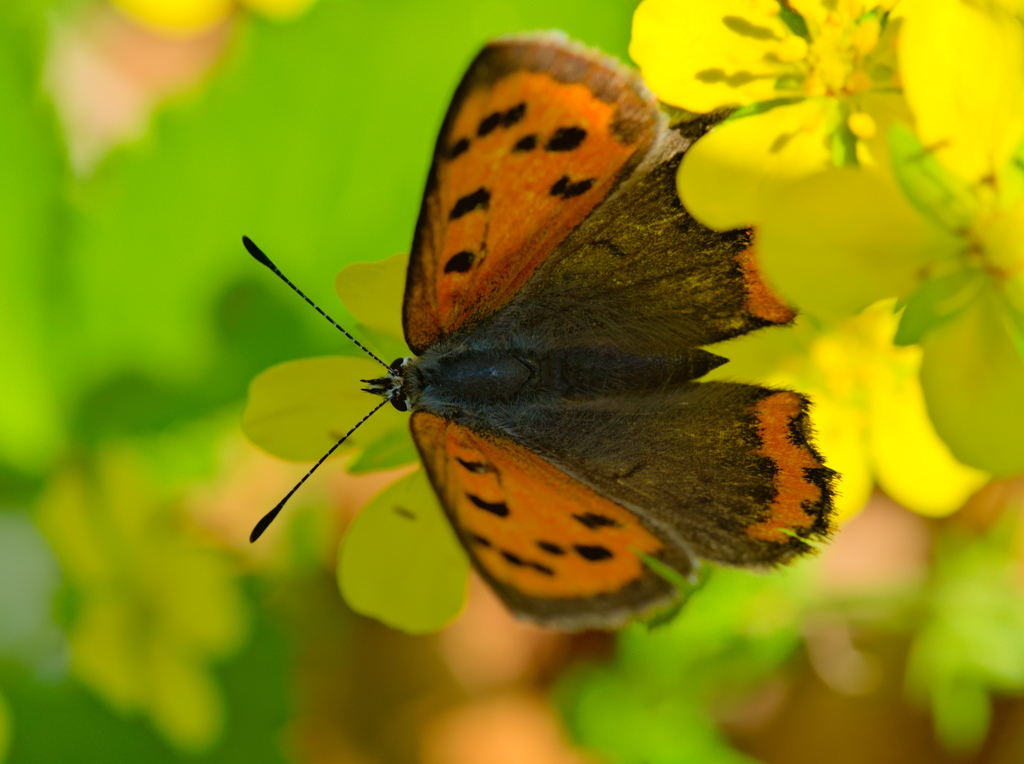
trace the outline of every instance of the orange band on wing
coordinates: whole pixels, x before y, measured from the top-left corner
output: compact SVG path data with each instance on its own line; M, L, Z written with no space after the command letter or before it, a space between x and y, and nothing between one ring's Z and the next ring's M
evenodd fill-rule
M497 43L485 49L471 67L456 95L442 129L411 256L404 314L406 337L415 352L506 305L557 247L632 171L652 145L660 119L654 99L629 71L599 55L552 46Z
M508 301L553 249L609 192L617 180L617 173L637 147L617 141L612 128L618 104L601 101L585 85L557 83L549 74L522 71L496 82L491 90L470 93L452 124L451 135L470 144L464 155L440 165L440 209L450 217L462 200L486 194L487 202L449 221L430 277L437 286L437 307L443 333L450 334L470 316L481 312L480 303L488 313ZM507 114L518 108L523 114L512 127L499 126L480 138L480 127L490 114ZM451 270L452 258L463 251L473 254L466 273ZM545 150L563 134L572 150ZM559 182L568 190L556 193ZM571 138L584 136L576 146ZM516 146L532 146L527 150L518 150Z
M758 270L756 258L753 247L749 247L737 256L743 272L747 296L746 307L749 313L766 321L777 324L786 324L795 317L795 311L786 305L781 300L769 287Z
M482 569L495 579L528 596L544 598L576 598L616 592L645 575L646 569L636 552L654 555L664 546L629 510L603 497L528 450L506 439L487 436L420 411L412 419L416 443L428 446L438 458L425 460L457 531Z
M755 405L758 432L762 445L759 453L772 460L777 469L774 481L776 495L770 507L768 519L745 529L752 538L783 543L792 539L786 532L810 528L816 519L804 509L822 500L822 488L809 479L806 470L824 467L807 444L795 442L792 426L803 413L803 398L794 392L778 392L764 398Z

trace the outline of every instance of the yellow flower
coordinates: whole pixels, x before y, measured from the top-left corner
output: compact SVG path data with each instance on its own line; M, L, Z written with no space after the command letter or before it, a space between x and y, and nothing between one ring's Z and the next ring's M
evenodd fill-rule
M927 413L918 375L923 355L919 347L896 347L891 344L898 319L889 300L824 330L815 330L811 322L801 318L795 327L767 330L723 343L715 351L731 361L711 374L717 378L752 379L798 390L811 396L818 443L830 466L842 474L837 505L841 520L862 509L876 483L897 502L925 516L944 516L958 509L989 477L983 472L960 464L937 435Z
M274 19L285 20L300 16L316 1L314 0L225 0L111 0L112 4L134 20L164 33L187 36L200 34L225 21L230 15L236 6L244 7L254 12Z
M156 499L154 486L145 479L134 457L122 450L102 451L94 475L71 465L56 475L40 503L39 520L57 555L78 604L68 635L72 672L120 712L148 714L159 732L180 749L191 752L206 750L217 739L223 725L222 698L209 663L235 653L246 633L246 610L237 579L229 563L182 532L170 507Z
M907 302L896 338L898 344L920 343L924 351L921 372L928 410L937 430L961 461L1003 475L1024 470L1024 277L1024 26L997 4L978 5L957 0L914 1L899 5L901 71L920 136L896 126L887 135L891 156L889 168L833 168L791 184L762 203L757 229L760 261L767 279L790 301L817 315L847 316L876 300L895 296Z
M755 107L717 127L690 150L680 170L680 193L687 208L702 222L721 231L746 226L759 220L761 203L775 195L777 188L836 164L875 164L884 160L884 136L890 123L908 119L905 105L896 88L893 30L885 22L888 2L798 0L785 7L774 0L719 0L697 3L684 0L645 0L636 11L630 51L646 80L663 101L690 111L707 112L726 107Z
M1003 178L1024 137L1024 41L1020 21L998 5L951 0L904 0L895 11L901 22L899 50L899 66L906 97L915 118L918 138L947 170L980 193L1005 193Z

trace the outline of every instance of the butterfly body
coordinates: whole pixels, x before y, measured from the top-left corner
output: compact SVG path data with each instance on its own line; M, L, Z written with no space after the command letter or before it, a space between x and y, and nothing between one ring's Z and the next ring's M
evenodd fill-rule
M754 269L749 231L711 232L692 219L677 199L674 176L688 146L713 120L672 129L638 78L612 60L550 34L499 41L486 47L467 71L442 126L410 257L403 316L407 343L416 355L399 360L367 389L412 412L411 431L438 497L477 569L518 616L565 629L618 626L636 614L673 600L676 590L644 561L652 557L688 576L702 560L768 568L810 550L806 540L829 533L833 476L811 444L806 398L794 392L736 383L698 381L726 360L700 347L792 319L794 313L771 294Z

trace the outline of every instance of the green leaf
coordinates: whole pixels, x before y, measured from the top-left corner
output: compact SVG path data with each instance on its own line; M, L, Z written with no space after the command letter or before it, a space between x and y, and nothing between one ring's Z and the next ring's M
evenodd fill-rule
M889 133L889 146L894 174L910 202L923 214L949 232L961 233L969 229L977 215L977 203L969 188L955 176L944 169L932 152L922 145L917 137L910 129L896 124Z
M358 474L394 468L417 462L419 458L418 452L406 428L397 428L386 434L379 439L369 444L349 468L350 474Z
M666 692L654 682L645 683L637 678L603 665L562 685L560 703L569 729L576 743L601 753L600 760L624 764L689 764L697 761L718 764L756 764L755 760L734 749L716 724L709 710L700 699L687 692Z
M732 111L723 121L723 123L752 116L770 111L775 108L792 104L798 102L800 99L788 98L780 98L764 101L760 101L755 103L742 106Z
M294 361L275 366L258 375L250 385L249 398L242 419L243 430L250 440L273 455L293 461L313 461L319 458L382 400L364 392L362 380L381 376L385 369L370 358L327 357ZM362 447L386 437L396 430L405 431L405 418L388 405L369 419L349 439L343 449Z
M957 317L928 332L923 339L924 356L921 371L921 379L929 414L938 433L961 462L1000 475L1010 475L1024 471L1024 369L1024 361L1008 329L1009 321L993 288L988 284Z
M57 342L69 322L66 307L57 296L53 264L59 260L62 240L67 230L67 213L63 191L66 180L65 160L49 104L41 97L40 78L45 50L39 33L45 21L45 4L18 2L0 12L0 150L0 166L4 175L0 187L0 257L4 270L0 285L0 331L3 337L3 371L0 375L0 460L27 471L42 471L59 447L64 435L59 393L67 377L58 371L60 353Z
M780 4L779 17L793 33L803 38L810 42L810 34L805 20L800 14L784 5Z
M913 640L907 670L907 688L930 703L938 736L952 750L974 750L983 743L990 722L992 693L1019 694L1024 688L1024 613L1019 604L1024 593L1019 578L1019 561L1015 541L1019 536L1019 520L1015 513L1007 513L981 538L956 535L955 529L948 529L938 539L933 577L928 586L924 621Z
M338 295L347 308L361 325L374 331L402 338L402 311L409 256L400 254L375 263L355 263L344 268L336 275L335 286Z
M977 293L977 289L981 284L982 272L976 269L958 267L955 271L941 277L928 279L907 301L893 343L902 346L919 343L926 332L951 319L964 309Z
M969 751L976 750L984 740L989 726L991 715L991 702L988 693L983 685L972 681L960 681L937 684L933 689L931 696L931 705L937 736L948 749L955 751Z
M430 633L442 628L458 614L465 601L468 572L468 560L435 496L424 471L420 469L390 486L369 503L350 526L343 540L338 565L339 588L352 610L409 633Z
M1018 308L1019 300L1013 300L1009 294L1003 302L1005 313L1008 319L1007 328L1020 355L1024 359L1024 311ZM1018 278L1015 286L1019 289L1024 288L1024 278Z
M857 139L850 129L845 119L832 131L831 138L832 162L835 167L857 167L859 163L857 155Z

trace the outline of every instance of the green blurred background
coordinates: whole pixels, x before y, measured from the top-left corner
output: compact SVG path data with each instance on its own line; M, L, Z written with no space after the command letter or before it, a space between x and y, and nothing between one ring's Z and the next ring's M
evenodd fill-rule
M948 521L925 520L878 494L821 558L772 577L717 570L676 621L661 629L631 628L621 636L548 634L513 622L478 581L464 615L440 635L412 638L349 611L333 581L337 542L352 513L394 475L352 478L329 466L296 498L286 530L257 548L247 545L248 530L302 472L245 444L238 424L250 379L285 359L352 352L335 333L245 254L239 236L249 235L342 324L348 316L331 291L341 267L407 251L437 128L458 78L484 41L509 32L556 28L625 60L634 2L321 0L306 10L294 2L206 3L211 20L199 31L155 25L146 3L123 3L135 16L101 2L5 0L0 15L0 348L0 762L312 762L480 764L511 762L1024 762L1024 602L1021 598L1020 480L991 484Z

